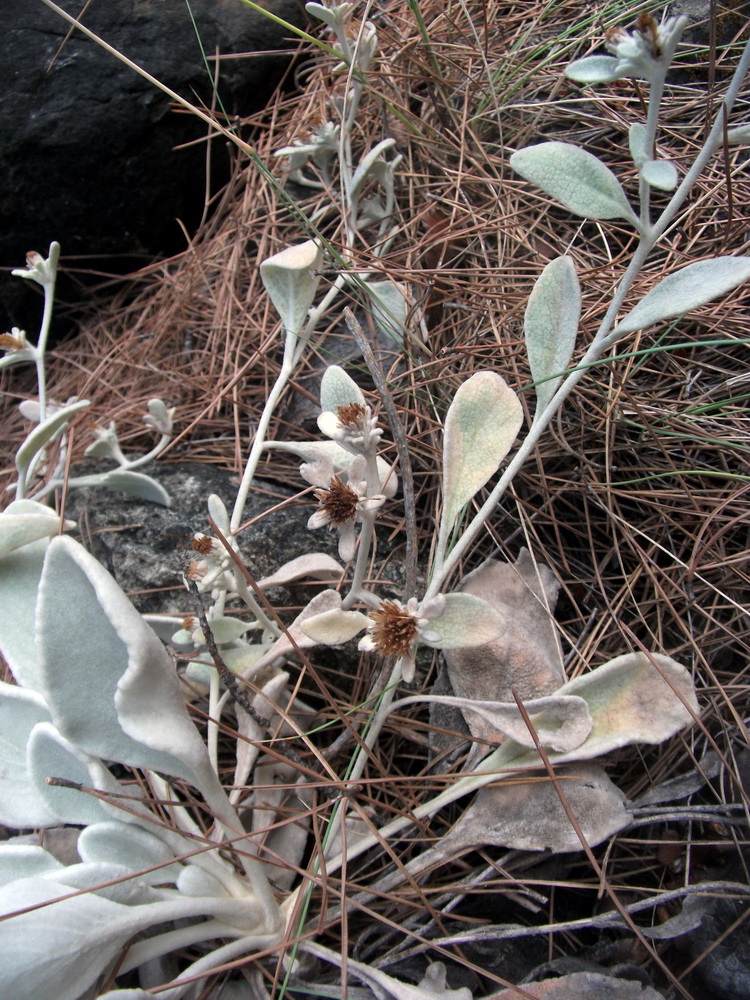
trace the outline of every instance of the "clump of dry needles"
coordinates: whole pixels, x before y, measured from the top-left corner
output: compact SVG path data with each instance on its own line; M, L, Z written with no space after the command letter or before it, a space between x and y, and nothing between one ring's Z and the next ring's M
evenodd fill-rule
M451 984L482 996L539 968L573 972L576 960L643 971L666 996L704 997L696 969L716 942L704 938L689 952L630 929L608 930L601 916L611 905L601 882L625 904L664 896L662 919L674 912L675 891L696 882L746 883L750 578L748 574L750 465L748 289L744 286L689 316L624 341L579 384L464 561L464 574L491 555L513 563L524 545L563 582L556 615L570 676L629 650L659 649L695 670L703 712L699 727L656 748L629 748L610 757L607 769L630 799L697 768L709 750L719 762L709 782L668 820L641 823L595 850L597 868L582 851L546 860L535 852L466 849L418 881L411 879L348 910L339 906L390 870L390 849L370 853L320 883L307 916L319 915L318 941L400 978L418 978L428 959L448 962ZM348 300L371 336L408 438L415 488L420 564L425 565L436 533L441 419L458 386L477 369L491 368L522 394L531 381L521 335L525 302L542 267L561 252L573 256L584 290L582 337L596 328L636 236L623 224L584 221L552 204L508 168L508 153L544 139L578 143L604 160L627 185L627 125L641 115L642 93L632 79L593 89L580 87L562 76L566 63L595 49L606 31L646 5L555 3L398 3L388 0L377 7L379 57L369 74L354 141L364 149L392 134L403 157L397 188L397 233L386 255L374 261L363 246L354 248L354 264L410 286L412 336L403 351L384 342L355 299ZM259 282L258 262L301 238L298 217L253 164L238 158L233 179L184 253L143 270L74 339L49 354L50 395L89 397L98 421L115 419L123 442L138 445L146 402L157 395L177 407L176 435L161 462L189 459L242 471L243 455L281 361L276 322ZM686 209L638 278L634 301L663 274L705 256L750 253L746 150L732 146L703 171ZM375 825L409 812L463 770L465 755L437 769L432 746L440 724L422 705L391 716L353 793ZM700 141L744 44L747 24L722 8L712 46L686 35L669 88L658 146L679 164ZM338 85L329 57L302 43L293 87L280 90L268 110L242 125L258 156L283 186L286 166L273 152L309 135ZM344 364L367 389L369 373L336 307L289 385L269 432L269 440L306 440L314 427L320 372L329 364ZM371 690L376 663L364 655L354 676L340 676L340 664L312 655L300 665L299 692L328 720L354 717ZM298 205L335 247L341 240L341 223L326 191L291 188ZM298 462L272 451L257 469L260 477L300 491ZM425 850L452 822L449 810L417 825L413 853ZM7 413L4 465L9 479L23 422ZM431 689L439 662L421 661L416 691ZM330 789L320 788L311 810L318 831ZM73 465L90 439L81 420L74 437ZM265 965L270 993L277 997L285 972ZM515 926L502 941L481 933L487 924ZM305 767L325 774L310 747L299 746ZM397 561L403 524L390 522ZM743 902L732 913L747 940ZM348 996L370 995L352 978ZM747 93L736 110L739 121L750 104Z

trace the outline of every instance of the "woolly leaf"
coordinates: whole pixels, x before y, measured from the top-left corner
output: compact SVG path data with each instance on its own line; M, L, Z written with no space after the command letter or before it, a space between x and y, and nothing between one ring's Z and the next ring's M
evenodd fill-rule
M89 400L79 400L57 410L31 431L16 453L16 466L20 478L24 479L30 464L37 453L60 431L64 428L74 414L91 405Z
M58 871L64 866L46 850L40 846L21 844L12 844L4 843L0 852L0 888L18 879L28 878Z
M507 629L507 620L481 598L469 594L451 593L442 596L443 609L440 615L430 619L430 630L440 635L440 639L432 641L425 639L426 643L442 649L454 649L481 645L499 638Z
M535 184L574 214L593 219L609 219L620 218L630 222L638 227L639 223L617 178L597 157L575 145L554 141L532 146L518 151L510 156L510 166L525 179Z
M216 494L209 495L207 503L209 516L221 533L228 539L231 533L229 517L226 507L220 497Z
M569 79L582 84L606 83L619 79L620 75L617 71L619 60L613 56L598 55L585 57L575 61L568 65L564 72Z
M389 280L373 282L365 282L365 287L370 300L373 318L379 329L388 337L400 346L404 344L408 306L405 289L402 284Z
M285 330L292 334L298 334L301 330L314 299L319 282L319 276L316 272L321 267L323 259L320 249L314 241L310 240L304 243L290 247L263 261L260 266L261 277L265 288L281 318Z
M47 536L57 534L60 519L48 508L32 500L20 500L12 502L0 517L0 539L7 526L6 516L39 517L39 522L34 531L45 536L28 543L4 556L0 564L0 606L4 610L0 617L0 649L17 683L36 691L40 690L38 654L34 635L37 598L43 563L48 543ZM14 530L7 533L3 540L6 544L13 535L18 541L20 536ZM65 522L65 527L72 527L74 522Z
M728 256L708 259L691 264L671 274L658 283L617 326L611 335L613 337L649 327L663 320L682 315L723 295L735 288L750 277L750 257L734 257Z
M657 160L647 160L640 169L640 173L646 182L652 187L667 192L672 191L676 188L678 181L677 169L672 161L661 159Z
M85 791L74 788L48 784L46 779L50 777L66 779L90 787L92 783L87 757L66 741L50 722L40 722L32 729L27 746L27 766L30 779L49 811L61 822L80 826L101 821L108 818L99 800Z
M50 715L42 697L32 691L0 682L0 782L0 821L3 825L18 829L24 829L57 825L59 821L57 816L51 812L29 775L27 767L27 742L36 723L49 721Z
M167 844L156 835L136 825L107 819L88 826L80 834L77 847L81 859L88 863L100 862L118 864L135 873L158 865L154 871L139 874L139 881L154 885L176 881L182 870L182 865L174 862L174 854Z
M321 410L335 413L339 407L351 404L365 405L365 398L354 380L340 366L330 365L323 374L320 391Z
M262 589L285 585L300 579L307 578L328 580L332 577L339 578L344 570L337 561L325 553L313 552L294 558L277 569L273 574L258 581L258 586Z
M171 500L168 493L158 482L148 475L128 470L115 469L109 472L92 477L96 481L91 484L123 492L130 496L166 507L171 507Z
M630 153L634 163L639 169L643 163L650 159L652 151L646 147L646 143L648 132L644 124L638 122L631 125L628 133Z
M396 140L392 138L386 138L375 145L362 159L358 165L353 175L350 190L350 195L353 200L357 199L365 182L372 172L379 159L391 148L396 145Z
M67 530L76 526L74 521L62 521L58 514L52 509L34 501L16 501L0 514L0 559L12 552L41 539L49 538L59 533L61 529ZM4 565L3 572L7 570Z
M535 419L544 412L562 380L560 373L567 368L574 349L580 317L581 293L574 263L570 257L562 256L550 262L537 280L528 301L524 323L526 343L532 377L536 385L537 402Z
M500 375L489 371L479 371L462 384L457 391L446 416L443 449L443 507L441 523L441 536L447 535L462 509L497 470L515 440L522 421L522 408L517 396Z
M207 766L206 749L187 713L174 667L164 648L107 571L84 548L69 537L61 536L50 542L41 579L37 615L37 631L43 692L58 730L75 746L95 757L150 769L193 780Z
M573 751L582 744L591 732L592 721L585 699L575 696L561 696L553 695L528 701L524 703L541 745L559 752ZM484 723L483 739L500 741L510 736L517 744L533 749L536 744L515 702L509 703L482 701L445 695L420 695L417 700L453 706L461 709L468 722L476 714Z
M368 616L356 611L344 611L337 607L308 618L301 625L302 631L310 638L316 642L326 645L339 645L352 639L370 623Z

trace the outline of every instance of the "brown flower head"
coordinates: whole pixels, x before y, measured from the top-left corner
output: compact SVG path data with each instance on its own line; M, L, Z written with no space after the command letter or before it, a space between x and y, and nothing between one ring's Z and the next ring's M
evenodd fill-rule
M331 480L328 489L317 489L314 494L319 501L321 511L324 515L325 522L338 527L354 519L358 511L358 507L361 497L338 476L334 475ZM324 519L319 516L319 521Z
M331 476L325 480L326 486L316 490L315 495L319 501L319 508L309 519L308 528L312 530L325 526L335 527L339 532L339 553L346 562L353 557L356 545L355 524L361 523L363 515L374 513L385 501L384 494L367 497L367 489L365 461L362 456L357 456L346 471L347 481L332 473L330 463L306 464L302 470L305 478L320 486L322 476Z
M213 545L213 540L207 535L200 534L195 536L191 539L191 548L196 552L203 555L207 555L212 551Z
M418 619L410 610L398 601L387 600L369 614L373 623L368 630L374 646L386 655L403 656L408 654L411 646L416 640L418 633Z
M396 599L383 601L380 606L369 613L371 623L367 629L367 634L360 640L358 648L362 651L379 651L384 654L399 657L402 662L402 674L405 681L409 682L413 679L415 668L414 658L417 642L424 642L431 645L441 642L441 635L431 627L431 619L441 617L445 608L445 599L441 594L422 604L415 598L410 598L406 605Z
M321 431L352 454L367 454L377 447L383 432L377 425L377 421L368 405L355 402L337 407L336 411L323 411L318 418L318 425Z
M25 339L15 335L12 333L4 333L0 335L0 348L7 351L20 351L26 349L28 345Z

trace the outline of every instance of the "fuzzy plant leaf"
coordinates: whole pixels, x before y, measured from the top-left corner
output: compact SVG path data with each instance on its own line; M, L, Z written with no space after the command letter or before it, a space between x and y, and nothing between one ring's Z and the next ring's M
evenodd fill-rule
M567 66L564 72L568 78L578 83L585 84L608 83L618 79L621 75L617 70L619 60L613 56L597 55L582 58L573 62Z
M316 641L307 635L303 629L303 625L307 620L332 609L339 609L341 604L341 595L336 591L328 589L315 595L295 619L282 636L275 640L273 644L252 666L253 673L265 666L274 662L278 657L287 655L295 651L295 644L299 649L309 648L316 645Z
M288 452L295 455L307 463L314 464L321 462L330 462L335 473L340 473L349 467L353 455L334 441L328 441L290 442L268 442L264 444L264 448ZM376 463L381 484L381 492L388 499L394 497L398 490L398 479L390 464L379 456Z
M42 574L37 611L37 626L42 690L58 730L75 746L95 757L151 769L195 781L208 765L205 746L187 713L172 662L153 631L146 624L108 572L81 545L63 535L50 542Z
M75 522L64 520L51 508L30 500L19 500L11 503L0 515L0 559L38 540L52 537L62 530L69 530L75 527Z
M648 130L643 123L637 122L631 125L628 132L629 150L634 163L639 169L652 155L652 150L647 147Z
M0 945L5 956L0 974L0 994L15 1000L78 1000L114 959L128 937L128 929L121 926L131 908L94 894L85 894L54 903L57 898L71 894L71 888L41 877L30 877L6 885L0 892L0 913L7 914L36 904L55 903L0 923Z
M229 643L241 638L248 630L250 626L245 622L236 617L220 616L208 622L215 642L219 645ZM201 629L197 628L192 632L193 641L200 645L205 644L205 637Z
M610 1000L664 1000L664 994L635 979L614 977L610 975L587 971L573 973L559 977L541 980L533 983L524 984L523 988L527 998L534 1000ZM484 1000L518 1000L519 993L518 989L510 988L494 993Z
M81 410L91 405L89 400L78 400L55 411L30 432L16 453L16 466L20 479L24 480L30 464L39 451L59 432L68 424L72 416Z
M366 402L364 396L354 380L339 366L331 365L326 368L321 381L320 396L321 410L336 413L338 408L352 404L364 406Z
M301 579L318 579L329 580L333 578L339 578L344 571L338 562L326 553L313 552L295 558L284 564L270 576L257 581L260 589L267 589L277 586L283 586Z
M535 283L527 304L524 323L526 346L533 380L536 384L537 401L535 419L544 412L563 378L559 373L564 372L569 363L575 346L581 312L581 291L574 263L571 257L561 256L550 262Z
M226 538L230 537L231 532L229 515L225 504L217 494L210 494L207 501L208 513L211 519L219 530Z
M377 143L363 158L358 165L352 178L350 193L352 200L357 200L361 192L362 188L378 162L388 150L396 145L396 140L392 138L386 138Z
M59 519L50 508L31 500L13 501L0 516L0 545L6 549L0 563L0 606L4 610L0 617L0 649L17 683L36 691L40 689L38 654L34 633L37 598L42 569L49 538L58 533L60 525ZM19 532L19 524L8 520L17 516L32 520ZM65 522L65 527L74 527L74 522ZM34 537L38 540L25 541Z
M613 338L649 327L663 320L680 316L725 294L750 278L750 256L725 256L695 262L671 274L658 283L631 311L616 327L610 336Z
M594 155L572 144L554 141L528 147L512 154L509 165L526 180L536 185L574 214L591 219L624 219L639 228L639 221L615 175Z
M318 273L323 261L322 253L314 241L310 240L288 248L263 261L260 266L261 279L282 321L284 328L288 333L296 335L300 333L315 297L320 278Z
M173 853L169 846L155 834L133 824L108 819L88 826L80 834L77 845L78 853L84 863L108 863L117 864L135 873L143 872L138 877L139 881L153 886L176 881L184 867L175 861ZM152 867L154 871L144 871Z
M403 347L406 334L406 326L408 310L408 303L405 289L402 284L391 280L365 282L365 288L369 299L373 317L378 328L391 340Z
M127 882L102 891L71 895L73 891L95 885L99 882L128 875L128 869L113 865L77 865L40 876L13 881L0 889L0 915L11 917L0 922L0 952L4 955L0 970L0 995L15 1000L80 1000L100 975L108 969L129 940L152 925L214 911L227 925L237 920L243 907L250 910L245 900L195 900L180 898L160 901L145 887L131 889ZM29 912L11 916L26 907L35 907ZM155 901L143 904L138 901L145 896Z
M155 503L167 508L171 506L171 499L165 489L154 479L146 474L128 470L115 469L108 472L90 478L95 481L94 485L123 492L128 495L149 502Z
M320 644L333 646L342 644L352 639L360 632L370 624L370 619L359 611L345 611L340 608L333 608L305 620L301 625L302 630L307 637Z
M440 636L432 641L426 638L422 640L427 644L445 650L478 646L497 639L504 634L509 622L483 599L469 594L459 593L449 593L441 597L442 610L440 615L430 619L430 631Z
M346 13L351 7L351 3L344 3L332 6L330 9L322 4L314 2L309 2L304 5L307 13L323 22L330 27L334 28L341 24Z
M50 713L41 695L26 689L0 682L0 758L2 765L0 772L0 824L17 829L30 829L58 825L59 819L49 808L43 797L30 777L27 766L27 746L31 732L38 723L50 721Z
M647 160L640 169L640 173L649 186L667 192L673 191L676 187L679 179L677 170L673 162L669 160L660 159L656 160Z
M659 744L692 723L699 712L694 684L687 670L671 658L661 654L630 653L616 658L562 686L555 693L560 696L575 695L587 701L593 727L586 740L574 750L565 752L549 752L549 759L553 764L589 760L625 746L637 743ZM506 741L481 762L480 770L492 770L503 767L534 768L539 766L538 753L521 748L513 741Z
M4 843L0 852L0 888L16 880L57 872L65 866L44 848L35 845Z
M501 780L481 789L472 803L441 842L440 851L446 858L460 851L493 845L520 850L545 850L557 853L581 850L580 841L563 807L552 783L547 781L526 783L519 781L505 783ZM590 847L594 847L617 833L632 822L632 812L627 808L626 796L610 781L600 764L586 762L555 769L567 801Z
M560 587L559 583L549 568L535 562L525 547L514 564L489 559L461 581L461 592L485 599L508 624L500 638L471 649L448 649L444 653L450 685L457 696L469 700L515 704L514 693L525 702L555 693L565 681L561 649L553 614ZM480 715L464 710L464 718L473 736L482 740L492 739L492 730Z
M128 988L120 990L112 990L98 996L98 1000L153 1000L154 994L139 988Z
M30 780L50 813L57 817L58 822L81 826L109 819L98 798L80 789L49 784L46 778L62 778L88 787L92 785L91 773L88 764L91 759L79 751L63 737L50 722L39 722L31 731L27 745L27 767Z
M462 384L457 391L447 413L444 430L443 457L443 509L441 519L441 537L445 537L454 525L461 510L494 474L510 449L519 431L523 418L522 407L515 393L498 374L488 371L478 371Z
M582 744L591 732L592 722L587 703L580 697L552 695L525 702L524 706L528 713L540 744L544 747L559 752L573 751ZM483 722L483 739L494 742L510 738L520 745L530 748L537 746L515 703L482 701L445 695L420 695L415 701L436 703L460 708L468 722L475 715ZM413 699L404 699L398 706Z

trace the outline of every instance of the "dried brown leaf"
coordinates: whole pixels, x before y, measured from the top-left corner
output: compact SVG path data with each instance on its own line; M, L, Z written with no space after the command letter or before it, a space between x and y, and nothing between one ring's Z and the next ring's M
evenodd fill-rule
M461 591L484 599L508 621L508 628L499 639L469 650L446 650L444 654L453 691L460 697L478 701L514 703L512 688L525 701L552 694L565 682L560 645L552 615L559 590L559 583L546 566L536 564L527 549L522 549L514 565L490 559L465 578L461 585ZM473 712L464 716L474 736L483 739L493 739L488 725Z

